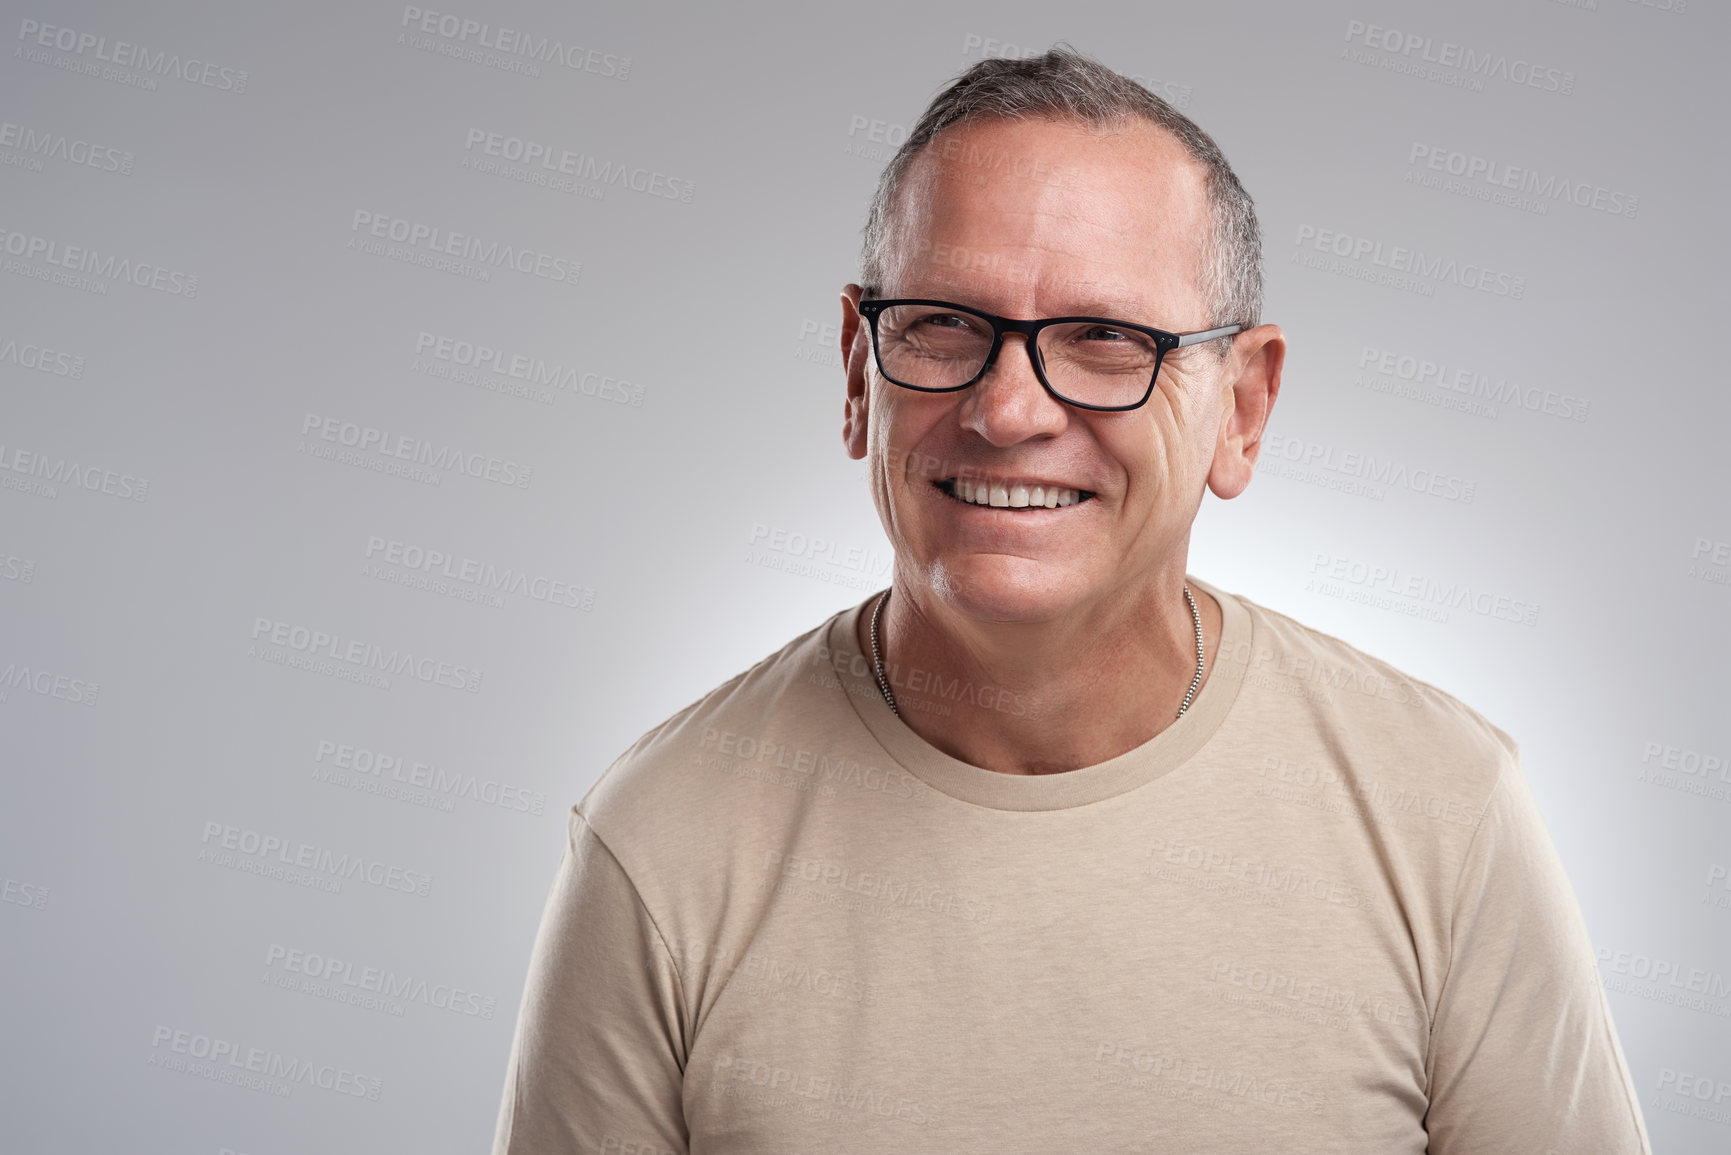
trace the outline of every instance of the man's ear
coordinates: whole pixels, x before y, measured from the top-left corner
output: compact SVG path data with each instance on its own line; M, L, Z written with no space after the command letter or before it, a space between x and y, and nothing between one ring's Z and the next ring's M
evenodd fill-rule
M1207 484L1220 499L1237 497L1250 483L1268 418L1279 391L1286 347L1284 333L1277 325L1263 324L1237 335L1232 352L1224 364L1224 373L1231 379L1221 384L1227 395Z
M866 367L870 353L870 336L858 310L862 289L860 285L851 283L844 286L841 292L842 317L839 341L846 383L842 436L848 455L859 461L867 456L867 427L868 401L866 383Z

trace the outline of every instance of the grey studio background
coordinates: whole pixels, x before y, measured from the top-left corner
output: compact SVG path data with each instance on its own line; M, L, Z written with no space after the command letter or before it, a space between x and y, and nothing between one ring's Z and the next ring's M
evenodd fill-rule
M887 584L890 555L857 464L841 452L838 305L876 174L930 96L969 62L1070 41L1169 98L1218 138L1257 201L1266 239L1269 318L1287 329L1292 351L1257 481L1241 500L1204 504L1190 570L1368 650L1459 696L1511 733L1581 902L1657 1152L1731 1148L1731 511L1725 450L1724 8L1697 0L782 6L328 3L6 3L0 89L0 1013L0 1149L9 1152L470 1152L490 1144L529 947L564 841L566 810L641 732L824 618Z

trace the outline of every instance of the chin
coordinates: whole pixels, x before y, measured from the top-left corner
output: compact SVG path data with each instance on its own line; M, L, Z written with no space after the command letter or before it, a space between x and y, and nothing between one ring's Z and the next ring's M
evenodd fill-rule
M1070 566L1002 555L976 555L962 559L940 561L932 567L934 594L955 611L977 619L992 621L1038 621L1053 618L1072 606L1087 583Z

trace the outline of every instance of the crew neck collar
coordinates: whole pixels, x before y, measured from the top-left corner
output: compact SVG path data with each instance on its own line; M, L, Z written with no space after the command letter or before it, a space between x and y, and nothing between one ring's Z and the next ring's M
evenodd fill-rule
M894 761L936 790L973 804L999 810L1030 811L1065 809L1105 800L1143 785L1179 767L1199 750L1222 725L1243 683L1252 627L1249 613L1238 598L1187 575L1191 587L1211 594L1222 608L1222 637L1206 659L1211 665L1205 682L1182 716L1146 742L1104 762L1054 774L1024 776L991 771L957 759L931 745L891 711L877 687L870 658L856 642L859 619L875 601L877 593L830 619L826 642L832 653L846 658L830 663L855 714Z

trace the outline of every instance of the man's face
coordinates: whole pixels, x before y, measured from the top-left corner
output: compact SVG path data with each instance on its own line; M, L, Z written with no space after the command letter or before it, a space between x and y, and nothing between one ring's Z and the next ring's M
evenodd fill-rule
M859 291L852 285L844 293L843 342L850 382L845 438L851 457L868 458L874 499L903 571L957 611L983 620L1049 620L1131 592L1180 555L1232 410L1232 385L1212 349L1191 346L1168 354L1147 404L1125 412L1093 412L1058 402L1039 385L1020 335L1008 335L987 377L959 392L929 395L883 381L871 356L869 332L854 310ZM1208 218L1203 172L1167 133L1138 121L1104 132L1065 122L991 121L941 134L914 161L903 185L883 297L935 298L1017 319L1070 315L1106 317L1184 333L1209 326L1199 277ZM961 475L990 483L1056 485L1093 495L1065 508L1017 509L966 504L939 485Z

